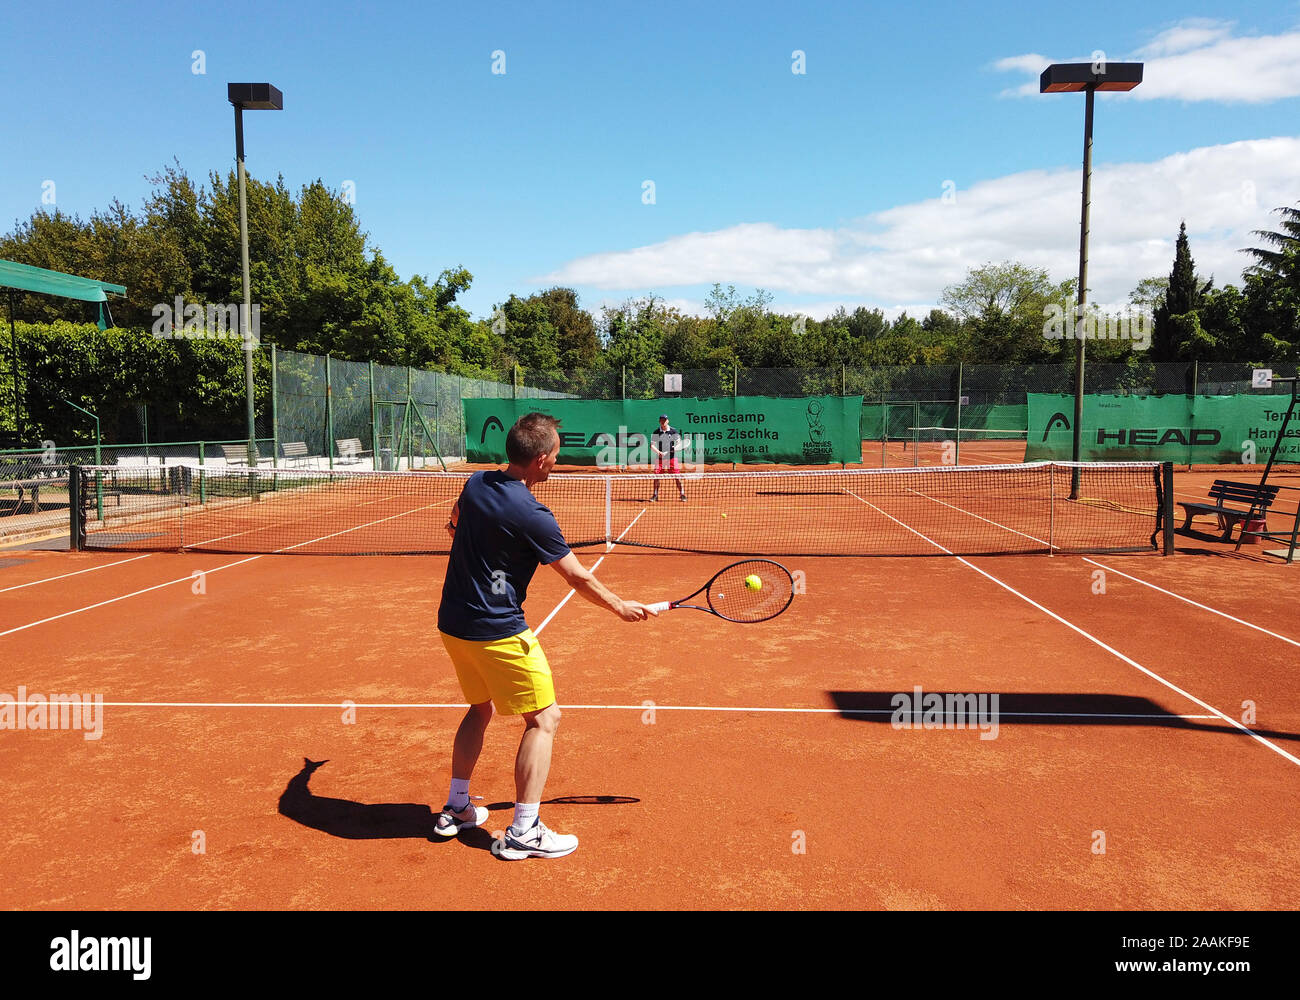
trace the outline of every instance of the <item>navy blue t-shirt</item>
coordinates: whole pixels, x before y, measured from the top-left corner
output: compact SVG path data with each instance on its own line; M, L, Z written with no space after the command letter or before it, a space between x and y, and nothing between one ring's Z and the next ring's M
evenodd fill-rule
M571 552L552 512L535 497L523 482L496 470L474 474L466 483L459 500L459 515L443 588L438 621L439 630L458 638L474 641L490 641L516 635L527 628L522 608L529 583L538 565L549 565Z

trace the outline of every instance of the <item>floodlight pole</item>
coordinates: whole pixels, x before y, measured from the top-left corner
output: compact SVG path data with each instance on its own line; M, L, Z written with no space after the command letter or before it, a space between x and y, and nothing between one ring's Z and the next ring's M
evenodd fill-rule
M230 83L228 87L228 99L234 108L237 167L239 194L243 307L241 311L240 330L245 357L247 433L250 451L249 460L252 465L256 436L253 352L255 348L250 327L251 297L246 196L246 174L243 135L242 111L246 108L257 110L281 110L283 106L282 93L269 83Z
M1077 341L1075 410L1072 457L1075 466L1072 471L1071 500L1079 499L1080 473L1077 463L1081 462L1085 364L1088 244L1090 221L1091 163L1095 94L1096 90L1129 91L1139 85L1143 77L1143 63L1109 63L1098 52L1094 63L1051 64L1042 73L1040 79L1040 93L1059 93L1085 91L1086 95L1078 289L1074 333Z
M1085 349L1087 290L1088 246L1090 223L1090 199L1095 85L1089 84L1086 89L1086 99L1083 158L1083 173L1078 283L1075 331L1076 341L1076 385L1073 434L1072 461L1078 464L1081 460L1083 410L1085 387ZM1070 500L1077 500L1079 495L1080 471L1077 465L1072 470Z
M234 108L240 223L243 304L240 323L241 340L245 357L247 437L251 448L255 439L255 411L253 357L249 321L251 301L246 195L246 178L242 114L243 108L241 104L235 103Z

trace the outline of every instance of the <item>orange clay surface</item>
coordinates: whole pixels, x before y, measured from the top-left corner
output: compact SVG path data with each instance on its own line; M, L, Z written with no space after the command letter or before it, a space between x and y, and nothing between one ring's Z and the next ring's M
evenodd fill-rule
M0 550L0 693L103 695L103 738L86 741L81 732L0 729L0 906L19 909L654 908L1293 909L1300 905L1300 730L1298 566L1243 547L1179 535L1177 555L784 560L806 588L778 620L741 627L689 609L630 625L574 597L540 630L564 711L541 815L552 828L580 836L580 850L560 861L501 862L490 853L491 836L510 822L519 720L494 719L471 789L492 812L487 828L444 841L431 833L450 780L450 746L463 701L435 628L444 557L242 556ZM648 601L685 597L731 559L615 550L596 571L617 594ZM894 695L922 691L999 695L997 731L893 726ZM539 568L525 608L535 630L569 593L556 573ZM1177 474L1175 500L1200 498L1217 473ZM1265 633L1137 582L1143 580L1278 634ZM329 761L309 775L303 760Z

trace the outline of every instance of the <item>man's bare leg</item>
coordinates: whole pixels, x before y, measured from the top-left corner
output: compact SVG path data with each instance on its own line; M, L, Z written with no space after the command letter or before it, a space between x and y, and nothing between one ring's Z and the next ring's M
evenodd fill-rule
M452 772L453 778L465 780L470 779L481 752L486 728L494 713L491 700L475 705L471 705L458 728L453 745Z
M556 834L544 826L537 814L550 765L554 736L561 714L557 705L553 704L545 709L524 715L525 727L516 762L516 784L517 796L515 817L503 841L493 848L495 855L506 860L519 860L530 857L557 858L567 856L578 848L578 838L571 835Z
M439 836L448 837L455 835L465 828L479 825L487 820L489 814L485 808L473 805L468 796L469 781L481 752L485 730L493 714L493 706L490 700L479 704L471 705L458 728L453 744L452 763L452 782L446 805L435 821L435 831Z
M515 773L517 801L523 803L539 803L549 773L554 737L562 714L558 706L554 703L544 709L523 715L525 726L516 761Z

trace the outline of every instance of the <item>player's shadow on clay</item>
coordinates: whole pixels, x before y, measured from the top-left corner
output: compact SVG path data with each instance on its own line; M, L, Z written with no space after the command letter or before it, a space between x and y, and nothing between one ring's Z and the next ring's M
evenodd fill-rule
M328 761L313 761L304 757L304 766L289 782L279 801L279 814L305 826L344 839L423 839L433 843L442 843L453 840L486 850L492 849L493 837L489 830L478 828L465 829L456 838L445 838L434 832L437 815L428 804L406 803L363 803L350 800L316 795L308 788L311 775ZM582 804L637 803L639 799L623 796L563 796L548 800L546 804ZM514 802L488 804L489 811L513 810ZM503 827L510 821L506 817L499 825Z

